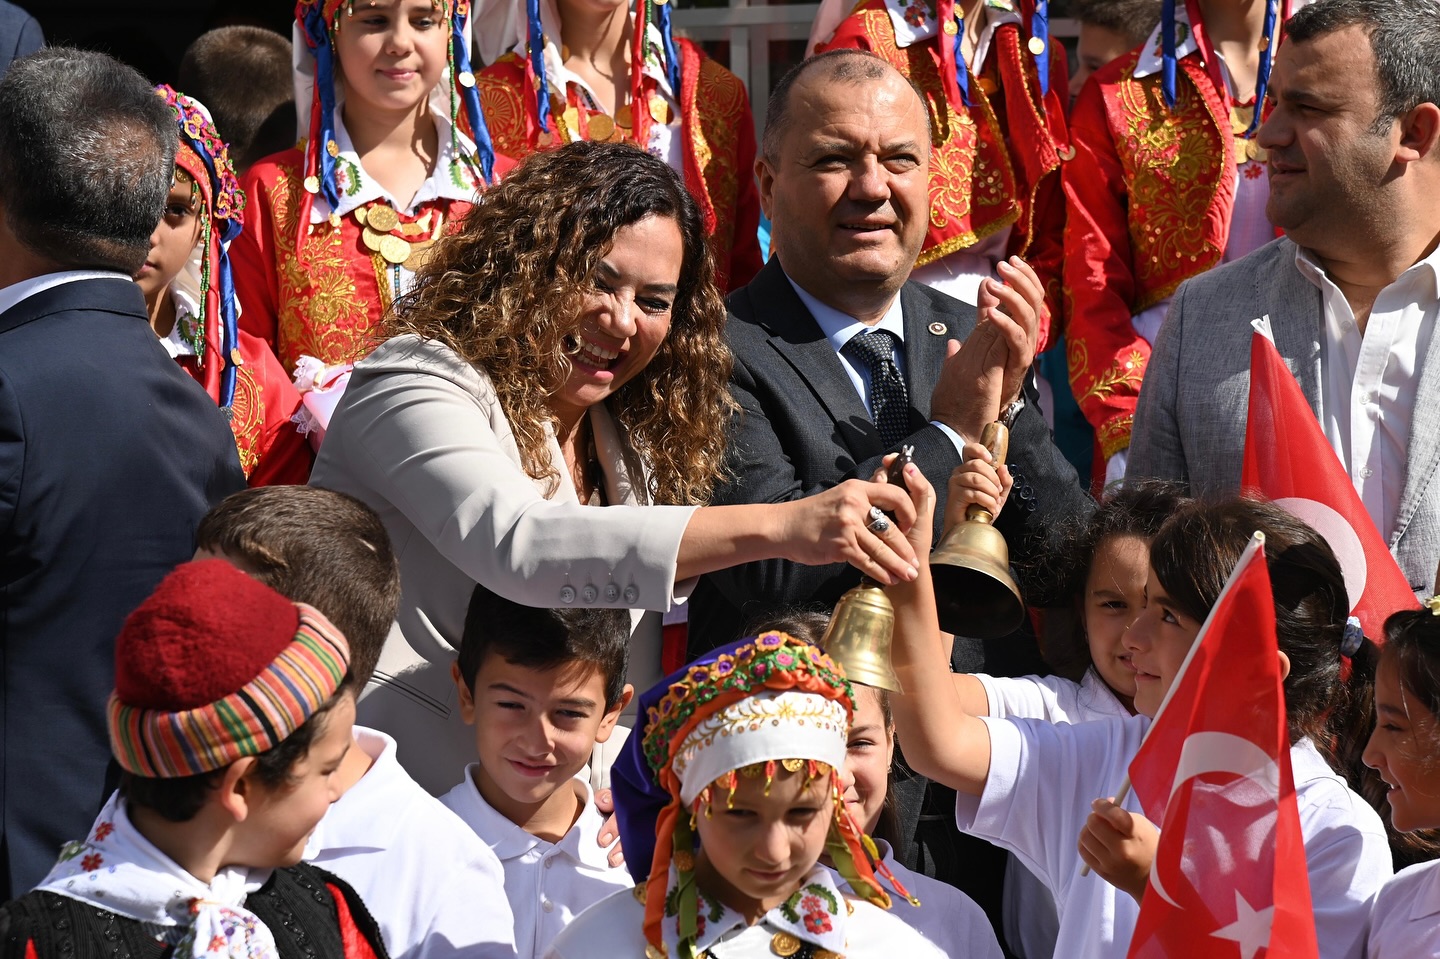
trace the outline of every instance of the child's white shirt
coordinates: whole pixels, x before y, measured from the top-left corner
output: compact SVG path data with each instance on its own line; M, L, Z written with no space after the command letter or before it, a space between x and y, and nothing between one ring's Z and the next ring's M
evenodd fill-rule
M366 775L329 808L306 848L306 860L340 876L355 888L379 926L387 949L394 959L448 959L452 957L513 959L513 922L505 895L503 871L495 855L465 824L417 784L398 763L395 740L376 730L355 726L355 744L374 760Z
M889 844L878 838L875 842L885 864L907 891L920 901L919 908L893 892L882 878L881 883L892 896L891 915L905 922L948 956L972 959L1002 959L1003 954L989 919L979 905L961 891L945 882L911 871L897 861ZM853 896L854 890L838 871L830 868L839 890Z
M1042 720L1053 723L1075 723L1110 717L1123 718L1131 714L1092 667L1087 670L1079 683L1057 676L994 677L986 674L973 674L985 690L988 701L987 715L1001 719L1017 718Z
M643 928L645 907L631 889L608 897L589 909L552 943L544 959L631 959L648 955ZM945 954L893 914L864 900L845 898L851 908L845 920L846 957L894 957L898 959L941 959ZM709 959L776 959L772 944L777 931L763 919L752 925L727 931L704 950ZM970 952L950 953L948 959L970 959Z
M465 768L464 779L439 800L455 813L491 848L503 867L505 892L514 916L514 934L518 959L542 956L556 936L582 912L619 889L628 890L634 885L625 866L611 867L608 861L608 849L599 844L598 837L605 818L596 808L587 783L577 777L571 785L583 794L584 804L578 820L559 842L553 844L530 834L494 809L482 796L473 779L477 762Z
M1398 873L1380 892L1375 901L1371 917L1366 954L1367 959L1440 959L1440 861L1431 861L1410 866Z
M991 745L990 770L982 796L959 795L956 808L958 828L1014 852L1052 891L1059 907L1060 928L1054 955L1077 959L1124 959L1138 914L1139 904L1094 873L1082 877L1077 842L1094 799L1116 793L1151 721L1145 716L1070 724L985 718ZM1290 749L1321 959L1359 959L1363 955L1365 923L1375 896L1392 873L1388 843L1379 816L1329 768L1308 740ZM1131 812L1143 812L1133 792L1122 805Z

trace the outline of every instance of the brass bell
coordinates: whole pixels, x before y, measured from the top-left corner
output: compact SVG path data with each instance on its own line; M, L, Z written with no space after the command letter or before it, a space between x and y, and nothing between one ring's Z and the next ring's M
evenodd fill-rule
M929 562L935 590L939 625L945 632L982 639L1000 638L1018 629L1023 622L1025 609L1019 588L1009 572L1008 547L1003 535L992 526L993 515L973 503L967 511L965 521L948 532L932 551ZM997 421L985 427L982 441L995 457L996 463L1003 462L1008 449L1008 431Z
M867 578L858 586L846 592L838 601L820 645L830 657L844 669L847 677L854 682L898 693L903 692L891 663L891 647L895 618L892 604L879 584Z

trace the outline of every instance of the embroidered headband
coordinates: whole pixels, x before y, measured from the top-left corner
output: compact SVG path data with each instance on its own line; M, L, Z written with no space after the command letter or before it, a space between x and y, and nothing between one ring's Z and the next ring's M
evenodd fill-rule
M336 171L338 150L335 140L336 76L338 61L334 46L335 32L342 29L340 15L353 16L355 0L298 0L295 10L296 105L301 110L308 99L310 111L303 156L303 189L297 219L302 238L309 227L314 195L321 195L334 210L340 203ZM432 0L432 6L449 9L450 38L447 47L447 70L440 83L447 86L454 153L469 163L478 164L481 184L493 183L495 153L481 106L470 58L470 22L471 0ZM471 157L458 140L465 124L475 145L475 155ZM300 50L306 50L311 62L306 62Z
M834 864L858 894L887 909L891 901L875 877L876 866L901 895L909 896L879 860L874 844L863 834L844 807L839 775L845 756L846 735L853 710L853 692L841 669L820 649L774 631L714 653L667 678L641 698L646 724L643 736L632 736L615 768L617 807L631 807L621 818L622 840L649 824L655 840L648 876L644 930L650 948L664 952L662 924L667 913L678 917L681 952L693 947L697 936L694 870L695 820L716 782L727 783L733 795L738 769L757 769L772 779L779 766L829 780L835 815L826 848ZM682 901L673 909L666 902L671 865L678 871Z
M241 232L246 199L228 154L228 147L220 138L205 107L196 100L162 83L154 91L172 107L180 134L175 166L192 177L202 199L202 229L197 276L193 278L202 315L198 318L204 339L196 353L207 391L227 414L233 405L240 355L238 349L238 308L229 253L229 245Z

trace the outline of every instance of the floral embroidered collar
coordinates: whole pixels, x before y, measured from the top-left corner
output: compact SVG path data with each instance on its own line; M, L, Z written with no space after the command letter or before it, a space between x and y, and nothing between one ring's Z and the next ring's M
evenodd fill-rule
M853 909L839 890L829 870L817 863L802 880L799 889L760 919L760 923L775 933L777 941L790 936L830 953L844 954L846 946L845 923ZM694 945L696 955L700 955L731 932L747 928L746 920L738 913L697 889L697 934ZM663 937L666 957L682 957L679 930L678 911L682 896L677 872L672 866L667 893ZM637 898L644 897L644 884L637 888Z
M897 47L903 49L915 43L930 39L936 35L938 19L935 0L884 0L895 32ZM1012 0L985 0L982 8L986 18L977 46L975 62L968 66L973 73L983 66L994 30L1004 23L1023 23Z
M433 170L414 198L411 210L402 210L382 186L365 172L343 121L340 101L335 112L336 182L340 203L333 212L322 195L315 196L310 215L311 225L326 221L332 212L343 219L357 208L377 200L383 200L402 213L417 211L425 204L440 199L475 202L481 187L471 166L463 157L475 155L476 146L463 131L455 131L461 150L454 149L450 117L436 102L448 85L441 82L431 96L428 106L437 131L437 153Z

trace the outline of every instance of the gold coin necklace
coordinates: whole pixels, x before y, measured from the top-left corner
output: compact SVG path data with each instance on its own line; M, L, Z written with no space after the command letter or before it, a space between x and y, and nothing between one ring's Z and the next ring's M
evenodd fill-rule
M363 245L388 266L392 274L393 296L400 296L400 270L402 266L413 273L423 264L428 251L443 234L443 211L438 209L427 213L413 222L404 222L396 210L382 199L357 207L352 214L362 229L361 238Z

